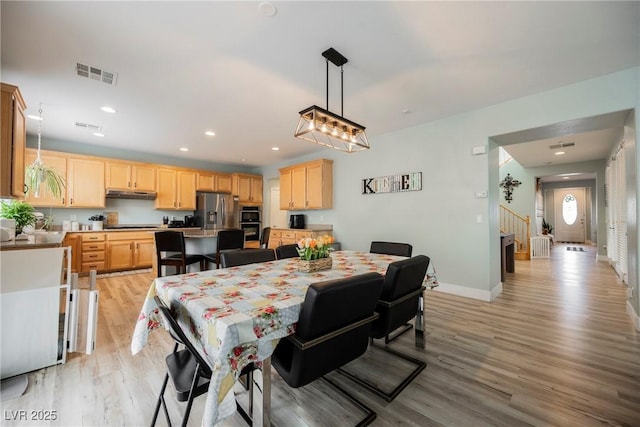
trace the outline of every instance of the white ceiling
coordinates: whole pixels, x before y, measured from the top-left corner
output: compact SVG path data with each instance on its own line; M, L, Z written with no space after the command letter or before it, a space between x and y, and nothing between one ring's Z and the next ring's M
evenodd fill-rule
M640 65L640 2L316 2L312 1L259 3L251 1L217 2L1 2L1 55L2 81L20 86L29 108L27 114L37 114L39 102L44 104L43 137L215 162L260 166L325 149L292 137L300 110L313 104L325 107L325 62L320 53L332 46L350 60L344 67L344 116L365 126L374 150L378 135ZM582 161L602 154L602 146L617 130L600 129L589 134L572 136ZM116 86L76 76L75 68L77 61L118 73ZM329 110L340 113L339 71L331 65ZM75 121L101 126L105 137L99 138L72 125ZM106 114L99 109L106 104L117 108L117 114ZM28 133L36 133L36 121L28 121ZM557 140L548 135L541 144L548 145ZM203 135L209 129L216 131L215 138ZM264 13L276 9L273 17Z

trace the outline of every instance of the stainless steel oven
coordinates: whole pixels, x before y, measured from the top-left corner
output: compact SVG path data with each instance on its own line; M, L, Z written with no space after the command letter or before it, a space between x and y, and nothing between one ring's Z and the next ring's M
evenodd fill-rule
M245 241L260 241L261 221L261 211L259 206L242 206L240 210L240 226L245 233Z
M260 223L242 223L241 228L245 234L245 241L260 241Z
M246 223L261 223L261 212L260 207L256 206L241 206L240 222L241 224Z

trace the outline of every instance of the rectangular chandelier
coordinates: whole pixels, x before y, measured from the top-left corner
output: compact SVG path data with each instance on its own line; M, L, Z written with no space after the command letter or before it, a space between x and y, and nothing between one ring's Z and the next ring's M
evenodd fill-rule
M344 99L343 90L343 66L349 60L332 47L322 53L326 63L326 109L313 105L299 112L300 118L294 136L301 139L324 146L347 152L361 151L370 148L365 132L365 127L343 117L344 113L343 108ZM341 98L342 114L338 115L329 111L329 62L340 68L341 80Z
M335 114L329 111L314 105L299 112L300 118L294 136L304 140L328 147L347 152L352 152L364 150L370 148L365 131L365 127Z

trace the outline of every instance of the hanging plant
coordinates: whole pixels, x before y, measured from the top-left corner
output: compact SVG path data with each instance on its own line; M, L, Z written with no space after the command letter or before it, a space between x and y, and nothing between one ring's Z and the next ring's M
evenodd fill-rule
M66 186L65 179L52 168L43 163L37 158L33 163L26 168L26 173L27 195L31 194L35 197L40 197L40 188L43 183L44 185L43 189L57 199L61 197Z
M39 110L38 143L36 159L26 168L25 175L25 179L27 187L26 194L33 194L34 197L40 197L40 187L44 183L44 190L56 198L60 198L66 186L65 179L52 168L45 165L41 158L40 152L41 150L41 131L43 118L42 117L42 104L40 104Z

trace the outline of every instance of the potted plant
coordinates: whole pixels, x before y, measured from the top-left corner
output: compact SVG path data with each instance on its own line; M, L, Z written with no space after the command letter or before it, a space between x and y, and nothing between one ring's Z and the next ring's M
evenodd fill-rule
M26 168L26 176L27 194L33 193L34 197L40 197L40 186L44 183L44 190L56 198L60 198L66 186L65 179L52 168L46 165L38 158L33 163Z
M550 224L543 218L542 223L542 233L543 235L552 234L554 227Z
M17 200L13 200L10 202L2 202L0 210L0 217L7 219L12 219L15 221L16 235L21 234L24 227L28 225L33 225L36 221L36 217L34 213L34 208L29 204L23 201Z
M107 219L104 215L98 214L99 215L94 215L89 218L90 221L92 221L92 230L102 230L103 228L103 221Z
M325 235L314 239L310 238L302 239L298 242L298 248L297 248L300 258L298 266L298 270L304 272L312 272L321 270L330 269L332 265L332 260L329 253L334 249L330 246L334 241L332 236Z

